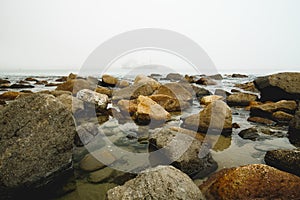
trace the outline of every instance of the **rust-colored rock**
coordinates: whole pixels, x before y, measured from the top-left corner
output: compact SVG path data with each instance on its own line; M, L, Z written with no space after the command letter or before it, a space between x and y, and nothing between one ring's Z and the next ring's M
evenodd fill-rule
M0 95L0 100L7 101L16 99L21 93L19 92L11 91L7 91Z
M293 199L300 199L300 177L281 171L269 166L261 164L253 164L235 168L224 169L218 172L212 176L200 186L201 191L205 196L207 200L224 200L233 199L237 200L242 199L260 199L264 200L279 199L284 199L288 200Z

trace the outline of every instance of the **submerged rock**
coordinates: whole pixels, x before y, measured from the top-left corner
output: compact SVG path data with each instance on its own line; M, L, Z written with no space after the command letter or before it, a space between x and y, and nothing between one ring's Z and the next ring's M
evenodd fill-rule
M238 135L242 138L244 139L255 140L259 137L258 130L254 127L250 127L252 128L245 129L241 131Z
M300 177L281 171L269 166L261 164L253 164L240 167L232 168L228 169L224 169L218 172L212 176L200 186L200 188L207 200L213 200L218 199L222 200L233 199L300 199Z
M298 72L286 72L284 73L279 73L267 76L257 78L254 82L255 86L260 90L261 94L261 101L269 101L290 100L296 100L300 99L300 73Z
M184 119L183 126L183 127L197 131L205 133L208 131L217 133L221 133L225 135L228 135L232 133L232 114L231 110L225 102L218 100L211 103L198 114L195 114L188 117Z
M72 151L74 142L75 130L75 125L71 114L53 95L39 94L33 94L11 103L0 111L0 181L0 191L2 198L6 195L16 195L24 198L28 195L35 195L39 194L44 196L51 195L54 191L59 188L66 178L66 176L70 176L70 171L72 164Z
M175 129L164 128L158 131L157 131L150 136L149 143L149 151L156 151L150 155L150 161L153 166L160 164L170 164L187 174L194 179L198 178L202 178L206 176L217 169L217 163L213 159L209 151L209 144L203 143L204 137L202 135L197 137L198 133L194 132L196 138L185 133L189 130L184 131L184 129L175 131Z
M264 158L264 159L266 163L267 164L278 169L300 176L300 150L295 149L293 150L272 150L267 152Z
M185 174L175 168L171 166L156 166L158 167L144 171L135 178L126 182L124 185L115 187L107 192L107 199L110 200L120 199L129 200L148 199L167 200L165 199L180 200L199 200L204 199L201 192L189 177Z

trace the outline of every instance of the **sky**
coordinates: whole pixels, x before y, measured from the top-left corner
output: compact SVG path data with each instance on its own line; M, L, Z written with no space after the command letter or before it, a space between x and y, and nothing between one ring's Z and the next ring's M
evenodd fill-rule
M2 72L9 71L36 70L79 70L90 54L101 44L114 36L130 30L145 28L158 28L171 30L182 34L194 41L203 48L220 72L261 73L268 73L280 71L300 71L300 1L295 0L171 0L47 0L0 0L0 68Z

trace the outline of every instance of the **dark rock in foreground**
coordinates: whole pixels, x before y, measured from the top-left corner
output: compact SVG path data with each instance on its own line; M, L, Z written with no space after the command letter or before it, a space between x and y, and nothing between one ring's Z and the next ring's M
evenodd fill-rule
M261 93L261 101L277 101L285 99L286 100L295 100L300 99L300 73L294 72L285 72L257 78L254 82L254 83L257 88Z
M68 110L52 95L40 94L34 94L11 103L0 111L0 194L2 198L8 198L12 195L22 196L24 198L28 195L37 195L38 193L44 197L51 195L65 182L72 172L71 168L72 164L72 151L75 132L75 128L72 116Z
M235 168L225 169L218 172L209 178L204 184L200 185L200 189L205 196L207 200L214 200L216 199L221 200L236 199L234 200L243 199L287 199L285 200L294 199L300 199L300 177L287 173L266 165L260 164L254 164Z
M125 183L124 185L115 187L107 192L107 199L109 200L124 199L128 200L149 199L164 200L168 199L177 200L200 200L205 199L201 192L189 177L185 174L171 166L158 166L154 168L144 171L135 178Z
M278 169L300 176L300 150L273 150L267 152L264 159L266 163L267 164Z

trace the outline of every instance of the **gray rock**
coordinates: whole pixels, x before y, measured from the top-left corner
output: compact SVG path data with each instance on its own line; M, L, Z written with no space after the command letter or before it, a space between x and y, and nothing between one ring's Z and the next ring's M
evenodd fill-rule
M95 104L99 109L106 109L108 102L108 96L104 94L101 94L91 90L87 89L83 89L79 91L78 90L77 97L78 99L83 101L89 103Z
M277 101L285 99L286 100L295 100L300 99L300 73L298 72L285 72L257 78L254 82L254 83L257 88L261 93L261 100L264 101Z
M41 191L44 196L53 193L53 189L60 185L60 181L66 179L65 175L70 173L70 168L72 164L72 154L75 132L75 125L71 114L53 95L39 94L34 94L17 100L11 103L0 111L0 191L2 197L6 195L33 195Z
M166 77L167 80L175 80L175 81L183 79L183 75L176 73L169 73Z
M300 150L295 149L293 150L276 150L268 151L265 156L264 159L266 163L266 164L281 170L300 176Z
M189 130L182 129L182 131L178 132L174 130L164 128L156 132L151 135L149 141L149 151L157 151L149 155L150 162L153 166L160 164L170 164L174 166L182 171L187 174L194 179L204 177L214 171L217 167L217 163L213 159L209 151L208 147L209 145L200 140L196 139L189 135L182 133ZM195 135L198 134L194 132Z
M258 130L254 127L250 127L252 128L245 129L239 132L241 133L237 134L242 138L244 139L255 140L259 137Z
M107 200L138 200L142 199L157 200L164 200L168 199L177 200L200 200L204 198L201 192L198 188L188 176L180 171L171 166L158 166L154 168L144 171L135 178L125 183L124 185L115 187L107 192Z

